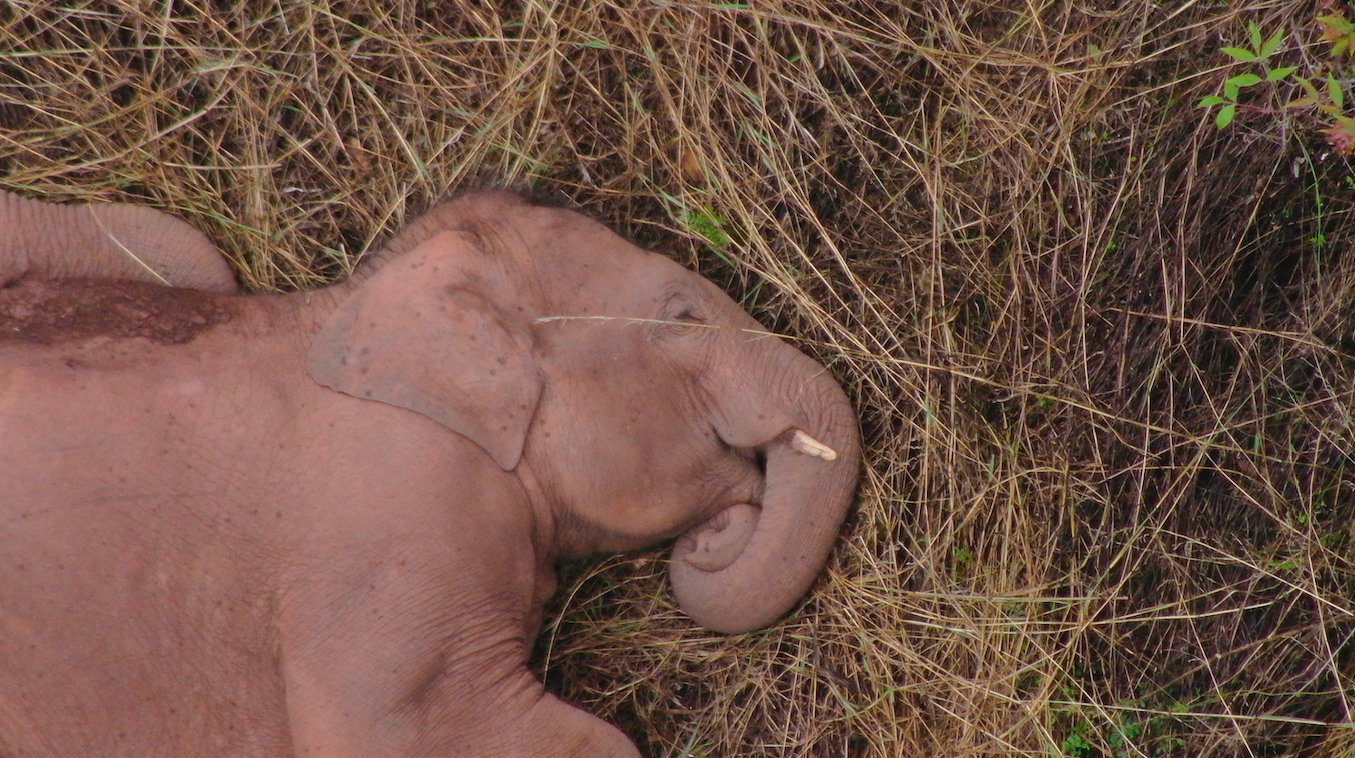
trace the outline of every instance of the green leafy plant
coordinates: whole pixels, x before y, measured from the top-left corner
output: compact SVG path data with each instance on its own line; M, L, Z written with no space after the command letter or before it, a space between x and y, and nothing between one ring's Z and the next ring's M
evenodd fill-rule
M1097 755L1107 758L1128 758L1147 755L1177 755L1186 746L1184 718L1190 714L1193 707L1200 704L1198 696L1185 699L1167 696L1120 702L1112 713L1090 714L1078 708L1071 708L1062 712L1066 731L1056 753L1069 758Z
M1220 51L1239 63L1252 64L1258 69L1231 75L1224 82L1221 94L1206 96L1197 103L1200 108L1216 108L1215 125L1223 130L1234 122L1241 106L1240 99L1245 89L1269 84L1282 102L1278 109L1248 103L1248 108L1277 115L1282 111L1301 114L1307 112L1321 124L1317 129L1334 152L1343 155L1355 155L1355 118L1345 114L1345 96L1340 73L1349 67L1350 59L1355 59L1355 23L1347 19L1340 10L1314 18L1321 33L1316 42L1308 47L1308 58L1316 61L1307 71L1293 65L1275 66L1271 60L1283 51L1287 38L1282 30L1266 36L1254 21L1247 24L1247 47L1223 46ZM1330 45L1324 58L1311 48L1323 43Z
M1090 754L1094 747L1088 738L1091 727L1086 721L1079 721L1073 726L1068 735L1063 741L1060 746L1062 754L1071 758L1079 758Z
M1331 44L1331 54L1339 59L1343 55L1355 59L1355 23L1345 19L1342 11L1338 11L1329 15L1319 16L1317 20L1323 30L1319 41Z
M964 547L956 547L952 553L952 558L954 567L952 573L952 579L958 580L968 574L973 566L974 562L974 555L971 551Z
M1285 38L1283 31L1278 31L1268 37L1263 38L1262 32L1255 22L1249 22L1248 29L1250 49L1225 46L1220 51L1240 62L1255 62L1261 65L1264 75L1251 72L1234 75L1225 80L1222 95L1207 96L1200 101L1199 107L1212 107L1221 106L1216 116L1216 126L1222 130L1234 121L1238 105L1238 99L1243 89L1265 82L1277 82L1297 72L1297 66L1272 67L1269 60L1279 49Z
M1329 145L1339 154L1348 155L1355 153L1355 119L1344 115L1344 99L1340 85L1330 73L1326 75L1324 91L1320 91L1309 82L1304 80L1306 97L1294 102L1315 107L1331 119L1330 125L1321 130ZM1355 57L1355 24L1345 18L1341 11L1329 15L1319 16L1317 20L1323 31L1318 41L1331 43L1330 53L1338 65L1343 57Z
M701 237L713 251L722 251L730 245L732 240L726 229L728 221L722 214L712 208L705 206L683 212L680 220L689 231Z

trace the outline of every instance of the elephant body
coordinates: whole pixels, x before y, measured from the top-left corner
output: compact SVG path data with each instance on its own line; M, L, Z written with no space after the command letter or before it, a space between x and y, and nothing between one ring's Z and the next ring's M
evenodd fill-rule
M592 234L599 243L625 245L583 217L492 192L459 200L397 238L365 277L321 291L286 295L215 294L119 280L25 281L0 291L0 611L0 755L32 755L636 755L633 745L614 727L547 694L525 666L559 557L629 549L676 536L698 573L720 575L765 540L778 454L749 451L789 444L835 498L813 530L835 532L855 482L856 429L817 375L797 391L826 394L827 407L806 406L775 422L777 442L735 440L734 418L693 421L692 441L680 427L690 408L675 402L668 420L650 392L677 392L662 363L691 345L668 346L634 366L635 350L660 338L638 322L590 324L605 302L573 314L513 291L532 286L529 277L496 283L486 248L539 259L543 243L521 238L522 230L551 213L545 233L573 250ZM764 625L786 610L784 599L749 618L727 612L743 602L717 599L703 608L698 591L697 620L727 630ZM781 539L774 562L813 580L828 549L812 534L812 547ZM575 270L551 274L577 298L588 286ZM631 247L608 267L657 263ZM107 318L70 318L93 300ZM654 440L656 422L673 437Z

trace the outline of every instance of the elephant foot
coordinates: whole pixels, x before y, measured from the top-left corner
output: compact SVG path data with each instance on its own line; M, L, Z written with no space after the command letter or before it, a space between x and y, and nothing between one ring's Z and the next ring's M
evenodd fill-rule
M506 755L524 758L549 755L564 758L639 758L641 754L630 740L611 724L565 703L552 695L544 695L522 719L520 728L514 730L514 737Z

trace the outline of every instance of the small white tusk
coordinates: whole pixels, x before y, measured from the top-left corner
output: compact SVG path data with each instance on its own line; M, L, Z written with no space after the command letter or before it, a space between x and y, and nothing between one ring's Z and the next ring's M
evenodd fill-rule
M802 430L796 429L789 442L791 448L800 453L821 459L828 462L836 460L838 456L836 451L813 438Z

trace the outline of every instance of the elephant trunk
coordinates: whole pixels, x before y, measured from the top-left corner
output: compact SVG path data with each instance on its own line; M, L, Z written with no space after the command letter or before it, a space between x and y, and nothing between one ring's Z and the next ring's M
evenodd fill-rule
M725 633L738 633L766 627L786 612L805 594L825 564L854 494L859 469L860 445L855 415L847 398L822 368L815 365L818 373L800 397L819 398L813 407L760 416L790 417L795 423L759 446L766 459L766 482L760 508L732 508L733 518L747 522L728 531L747 530L747 534L732 538L746 543L730 560L711 564L699 556L698 542L685 536L675 547L669 575L678 603L689 616L706 628Z

